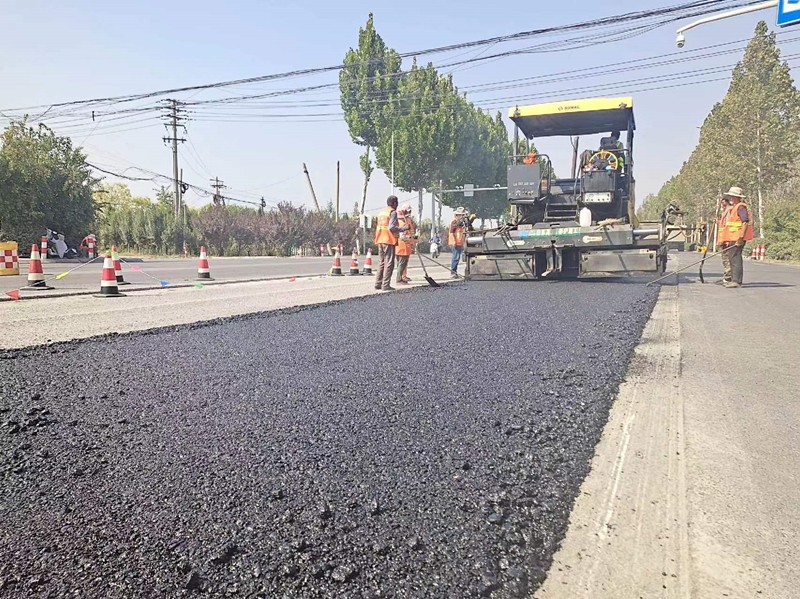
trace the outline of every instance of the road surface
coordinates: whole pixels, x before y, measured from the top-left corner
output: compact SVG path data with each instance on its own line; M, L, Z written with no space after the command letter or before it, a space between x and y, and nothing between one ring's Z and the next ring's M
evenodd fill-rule
M635 283L460 284L383 294L291 312L240 316L217 322L98 338L0 354L0 380L4 381L0 434L4 491L0 504L0 587L11 595L34 597L71 593L108 597L177 597L194 590L210 597L525 597L542 581L603 427L614 394L655 299L655 292ZM97 301L123 306L133 297ZM370 289L369 279L345 283ZM152 299L167 298L184 290L172 290ZM27 302L28 306L46 306L51 300ZM52 300L58 302L95 299L84 297Z

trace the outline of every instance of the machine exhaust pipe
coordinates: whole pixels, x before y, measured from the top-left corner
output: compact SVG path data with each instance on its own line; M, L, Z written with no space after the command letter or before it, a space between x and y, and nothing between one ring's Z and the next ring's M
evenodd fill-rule
M643 237L653 235L660 235L660 230L656 228L652 229L633 229L632 233L634 237Z

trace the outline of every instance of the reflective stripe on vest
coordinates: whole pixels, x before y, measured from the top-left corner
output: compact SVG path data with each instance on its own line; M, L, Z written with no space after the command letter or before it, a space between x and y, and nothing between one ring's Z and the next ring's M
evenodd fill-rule
M397 236L390 229L389 224L390 226L391 215L394 210L390 206L381 211L377 219L377 224L375 236L375 244L397 245Z
M725 227L727 233L727 237L726 241L734 242L743 239L746 241L752 240L754 237L751 215L749 208L744 202L739 202L731 206L727 211ZM749 221L745 222L741 220L738 213L740 207L745 207ZM744 234L741 232L744 227Z

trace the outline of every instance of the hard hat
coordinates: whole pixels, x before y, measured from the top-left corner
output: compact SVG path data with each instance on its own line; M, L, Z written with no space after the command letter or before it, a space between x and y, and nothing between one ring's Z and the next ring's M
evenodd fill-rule
M466 211L463 206L462 208L460 205L454 212L455 215L465 215L466 213Z
M401 209L403 211L407 213L411 213L412 212L412 208L411 204L404 204Z
M745 198L742 188L736 186L732 186L727 193L724 194L723 197L732 197Z

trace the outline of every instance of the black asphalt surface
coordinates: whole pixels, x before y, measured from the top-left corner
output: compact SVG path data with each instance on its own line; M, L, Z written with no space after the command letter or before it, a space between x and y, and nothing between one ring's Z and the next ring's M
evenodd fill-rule
M318 307L2 353L0 367L0 597L443 597L525 597L540 584L567 525L569 512L607 418L610 403L657 295L640 284L617 282L554 282L550 283L474 283L377 296Z

